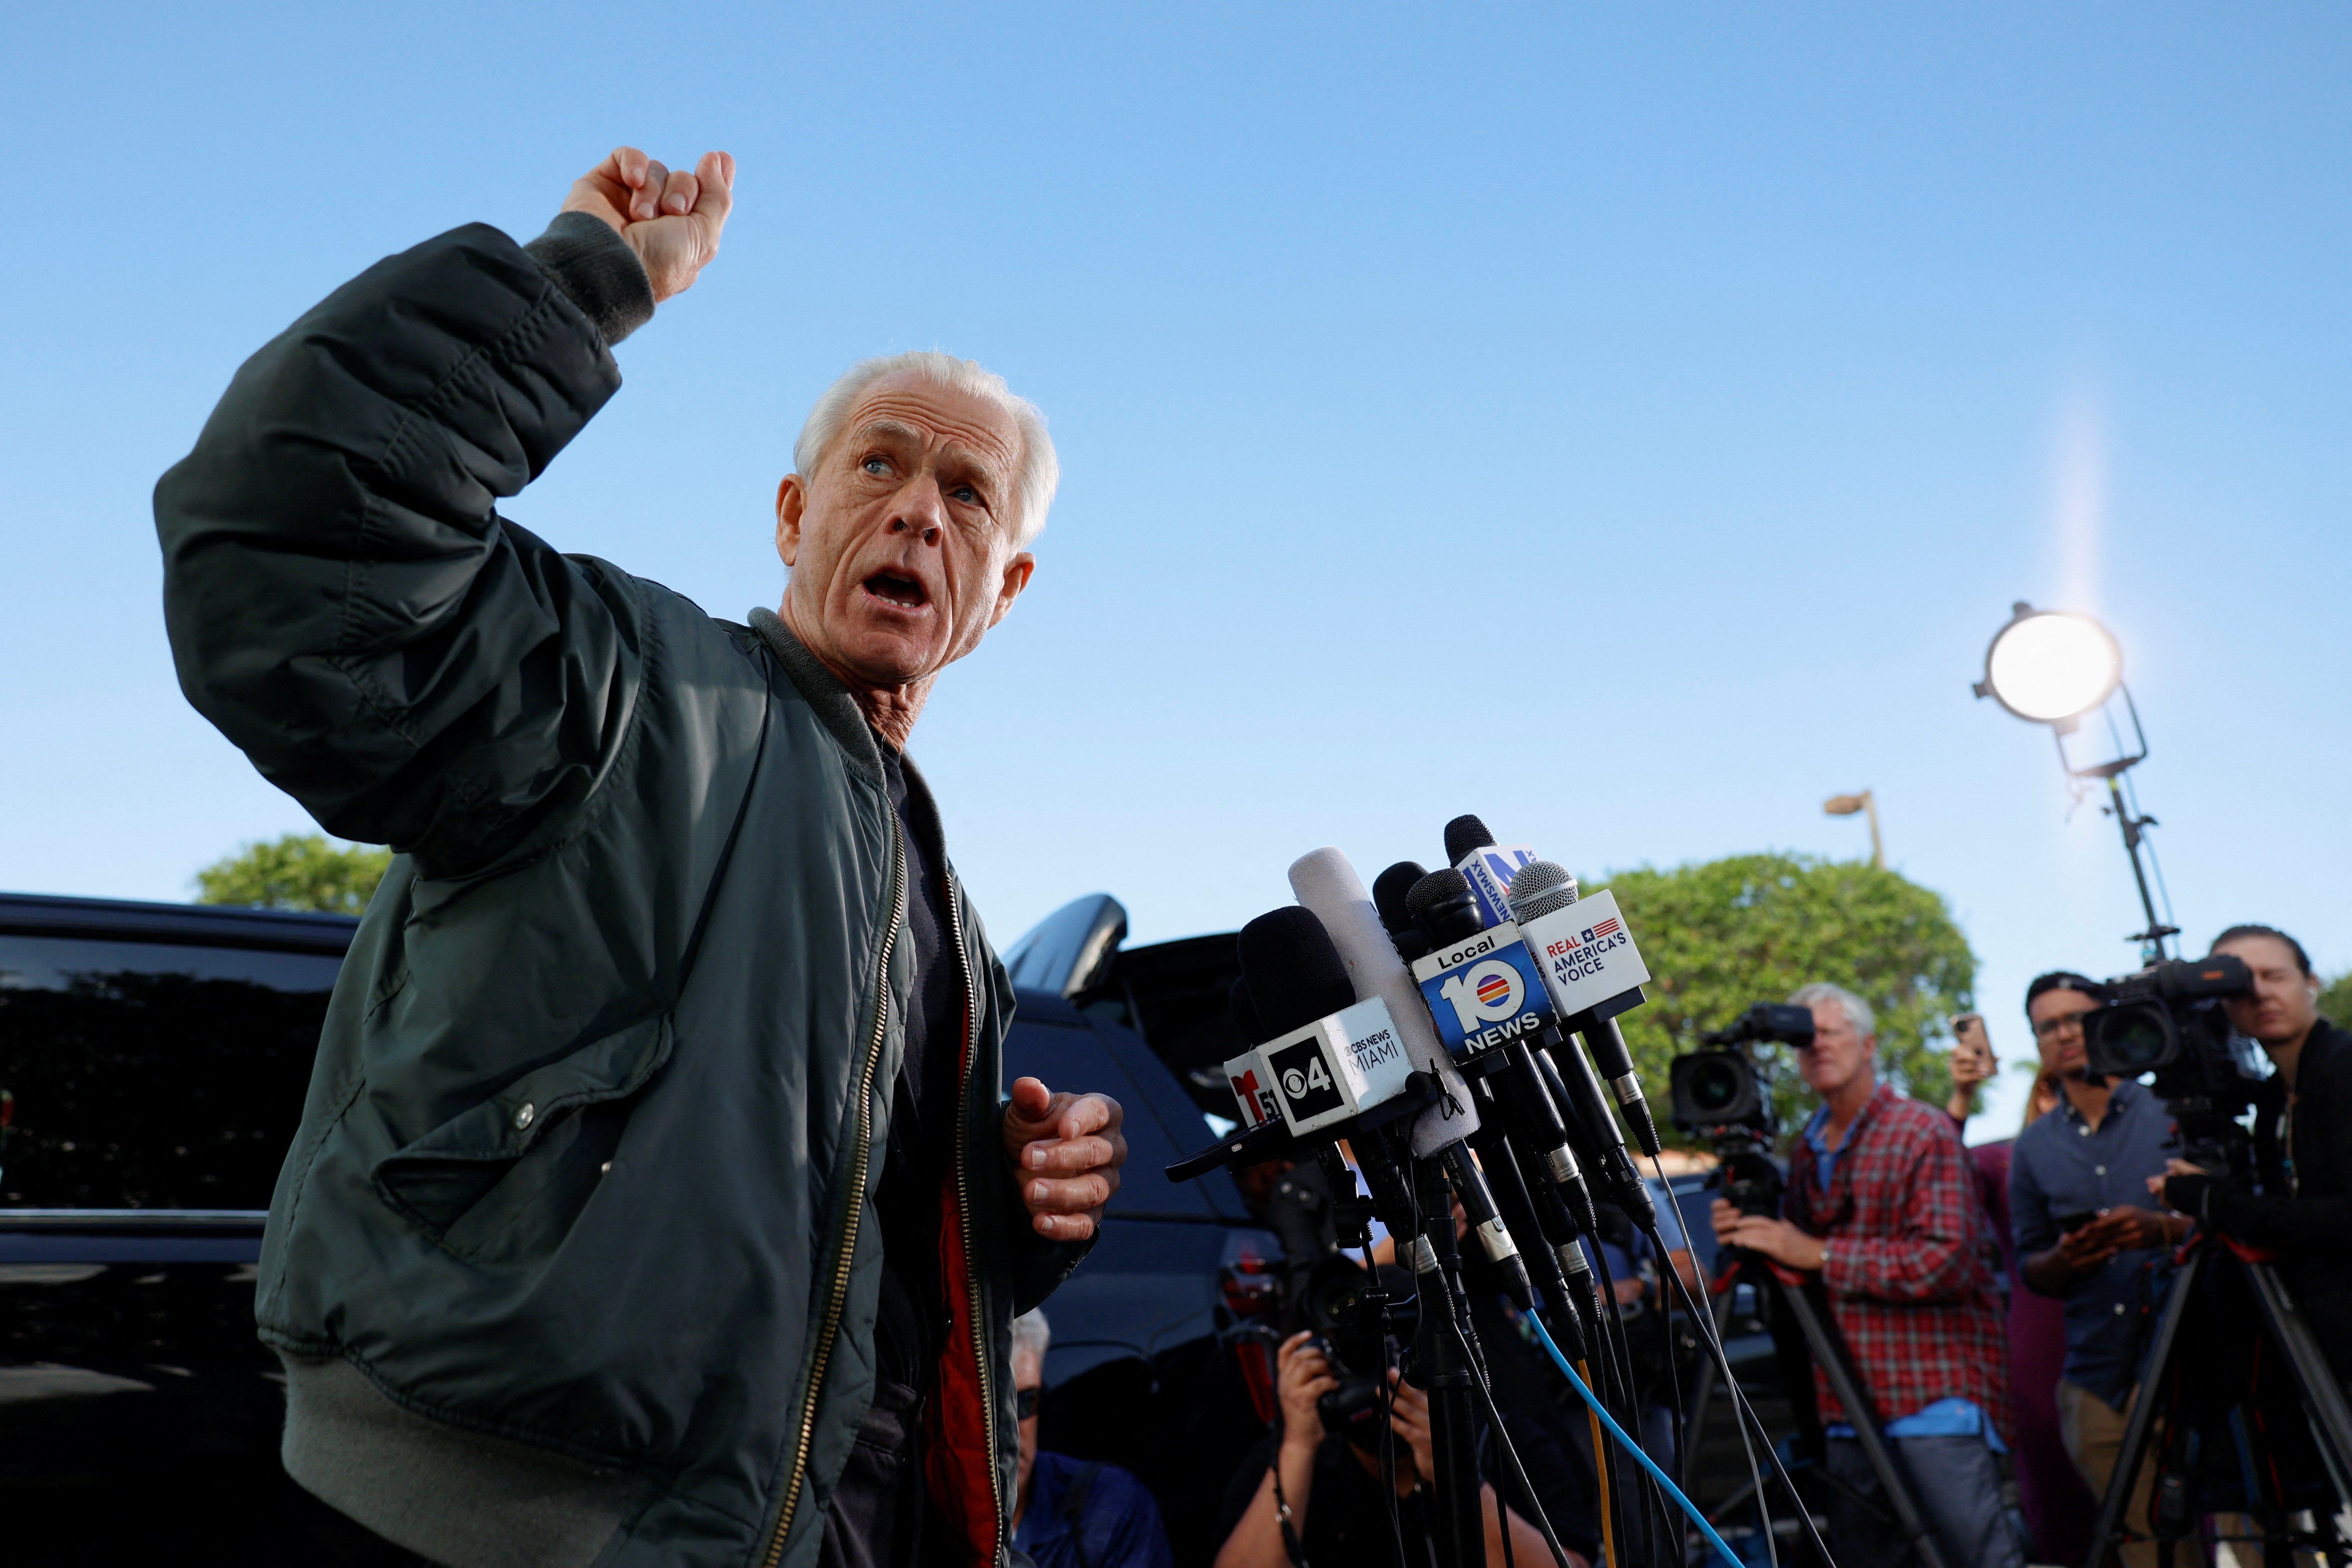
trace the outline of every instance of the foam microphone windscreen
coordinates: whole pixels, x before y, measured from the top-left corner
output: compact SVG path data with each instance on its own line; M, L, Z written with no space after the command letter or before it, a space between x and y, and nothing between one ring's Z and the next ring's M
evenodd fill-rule
M1264 1033L1255 1038L1261 1043L1279 1037L1351 1005L1357 998L1348 970L1321 921L1308 910L1294 905L1278 908L1248 921L1236 939L1243 982Z
M1384 927L1394 936L1414 931L1415 924L1408 901L1412 889L1428 873L1416 862L1402 861L1389 867L1377 877L1372 885L1372 895L1376 910Z
M1458 866L1473 850L1493 845L1497 842L1478 816L1472 815L1463 815L1447 823L1443 833L1448 864Z
M1412 1153L1423 1158L1478 1129L1477 1112L1467 1089L1439 1040L1418 990L1381 922L1362 881L1343 852L1326 847L1301 858L1289 868L1289 880L1300 905L1318 917L1348 970L1357 1000L1381 997L1414 1068L1436 1073L1444 1091L1439 1102L1422 1110L1414 1121Z
M1244 978L1236 975L1229 990L1228 998L1229 1017L1234 1027L1245 1043L1253 1046L1264 1043L1269 1037L1256 1011L1253 995Z
M1433 942L1444 945L1475 937L1484 924L1467 878L1460 870L1448 867L1424 876L1408 895L1407 907L1412 918Z

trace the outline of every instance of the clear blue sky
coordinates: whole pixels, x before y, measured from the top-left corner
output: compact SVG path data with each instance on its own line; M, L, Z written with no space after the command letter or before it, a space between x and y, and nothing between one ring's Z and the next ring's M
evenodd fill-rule
M0 367L0 888L176 899L199 863L304 821L181 702L163 640L148 495L246 353L375 257L468 219L535 234L572 177L624 139L677 163L720 145L740 160L739 210L713 270L622 351L625 391L511 514L735 616L780 595L768 507L806 405L853 358L940 345L997 367L1052 416L1066 475L1032 593L981 654L944 680L914 746L946 799L951 847L1001 941L1074 894L1115 890L1144 940L1227 927L1286 898L1287 861L1332 842L1364 868L1437 856L1439 825L1465 809L1586 872L1763 848L1864 853L1863 826L1820 814L1830 793L1876 789L1894 864L1948 896L1983 960L1979 994L2005 1056L2026 1049L2016 1000L2041 967L2126 968L2135 910L2110 823L2069 805L2045 735L1968 696L1985 641L2016 597L2095 608L2117 629L2156 751L2140 781L2190 939L2249 917L2299 931L2329 971L2352 966L2344 776L2352 762L2352 19L2340 6L1604 7L379 6L35 6L11 17L0 90L20 213L0 273L12 304Z

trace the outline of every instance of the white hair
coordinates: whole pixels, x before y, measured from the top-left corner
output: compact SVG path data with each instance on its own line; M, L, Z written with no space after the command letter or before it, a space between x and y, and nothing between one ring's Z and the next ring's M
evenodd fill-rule
M862 394L881 378L909 373L940 387L963 392L998 407L1013 420L1021 439L1014 484L1015 514L1009 531L1015 551L1025 549L1043 529L1058 485L1058 460L1041 410L1013 392L1003 377L972 362L931 349L871 358L854 364L816 400L793 447L794 466L804 479L812 477Z
M1012 1324L1013 1353L1016 1358L1024 1352L1035 1355L1042 1369L1051 1337L1050 1326L1041 1309L1034 1309L1013 1319Z
M1834 1002L1841 1006L1849 1024L1860 1037L1868 1038L1875 1034L1874 1012L1863 998L1843 987L1826 982L1819 982L1801 987L1788 998L1790 1005L1811 1007L1823 1002Z

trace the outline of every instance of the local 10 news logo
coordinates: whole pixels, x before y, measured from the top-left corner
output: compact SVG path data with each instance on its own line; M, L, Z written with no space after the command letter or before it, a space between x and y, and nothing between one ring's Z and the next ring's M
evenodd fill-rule
M1521 940L1517 927L1507 921L1466 940L1435 951L1413 963L1412 973L1441 1038L1450 1054L1459 1058L1479 1056L1535 1034L1555 1016L1537 961Z

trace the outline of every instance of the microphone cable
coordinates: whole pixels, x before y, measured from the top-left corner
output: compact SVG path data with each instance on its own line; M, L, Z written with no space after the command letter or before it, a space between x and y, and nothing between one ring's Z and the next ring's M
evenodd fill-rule
M1529 1319L1535 1323L1538 1336L1551 1359L1602 1423L1622 1449L1639 1463L1686 1514L1730 1568L1746 1568L1706 1517L1606 1411L1593 1392L1564 1357L1538 1320Z
M1674 1279L1687 1313L1694 1319L1723 1373L1725 1384L1738 1415L1753 1426L1773 1475L1785 1490L1811 1546L1822 1563L1835 1564L1813 1522L1811 1512L1783 1465L1769 1433L1747 1399L1726 1354L1710 1312L1703 1311L1677 1274ZM1769 1513L1763 1506L1760 1484L1758 1491L1759 1508L1767 1523L1768 1550L1777 1564L1777 1548L1770 1545ZM1667 1189L1681 1224L1679 1201L1669 1184Z

